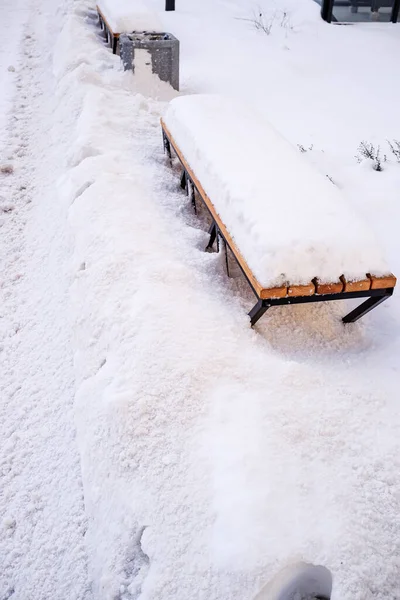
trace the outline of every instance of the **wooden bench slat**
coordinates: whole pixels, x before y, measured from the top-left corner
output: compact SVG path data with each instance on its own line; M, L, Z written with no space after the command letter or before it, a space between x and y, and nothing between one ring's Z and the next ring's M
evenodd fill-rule
M315 286L313 282L303 285L292 285L288 287L288 296L310 296L315 294L316 290Z
M340 281L328 283L321 283L318 278L313 280L316 288L316 293L320 295L332 294L341 293L343 290L343 283Z
M378 277L368 273L367 275L371 282L371 289L378 289L393 288L396 286L397 278L392 274L382 277Z
M266 288L262 288L260 297L261 299L278 298L283 298L287 296L288 292L287 287L285 286L280 286L282 287Z
M347 281L345 277L341 276L341 280L343 284L343 291L348 292L365 291L371 289L371 281L367 276L365 279L353 281Z

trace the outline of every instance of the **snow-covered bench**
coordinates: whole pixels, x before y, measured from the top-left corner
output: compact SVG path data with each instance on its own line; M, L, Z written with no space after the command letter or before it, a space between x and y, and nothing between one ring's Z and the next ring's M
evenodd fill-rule
M100 24L105 33L106 39L115 55L118 51L118 44L121 33L152 31L160 27L157 15L147 7L143 0L98 0L97 9Z
M220 235L224 239L257 297L257 303L249 314L252 326L272 306L343 299L369 297L361 305L344 317L343 322L354 322L393 294L396 279L390 272L372 233L344 199L334 184L312 167L304 157L254 111L220 96L197 95L178 98L172 101L162 121L164 147L170 156L173 149L183 168L182 186L189 190L195 207L195 189L213 218L208 249Z

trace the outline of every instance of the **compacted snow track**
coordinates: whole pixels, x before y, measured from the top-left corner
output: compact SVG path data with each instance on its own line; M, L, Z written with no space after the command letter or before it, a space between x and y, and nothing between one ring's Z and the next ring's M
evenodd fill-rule
M61 133L53 130L52 117L54 98L52 67L52 48L64 15L57 1L45 0L23 2L3 0L0 6L4 44L0 56L2 71L1 109L9 108L8 125L0 134L0 422L0 600L81 600L91 598L91 587L87 577L85 546L85 523L79 459L76 447L73 414L74 377L66 307L69 281L68 266L71 242L65 232L65 215L62 207L54 201L54 185L63 161ZM6 124L5 116L0 125Z
M1 78L0 101L0 149L3 144L7 121L8 113L10 107L15 78L15 72L13 63L14 57L20 41L27 14L24 5L23 0L2 0L0 4L1 31L0 54L0 70Z

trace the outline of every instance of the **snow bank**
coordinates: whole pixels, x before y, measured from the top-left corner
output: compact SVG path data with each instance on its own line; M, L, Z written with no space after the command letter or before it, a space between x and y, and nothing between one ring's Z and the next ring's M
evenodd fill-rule
M150 9L148 5L142 0L98 0L97 4L113 32L118 33L137 31L154 30L162 31L162 27L158 16L156 12Z
M336 187L319 173L284 139L258 115L236 102L217 96L198 95L178 98L171 102L164 120L178 146L199 180L258 281L266 288L276 285L306 283L317 277L326 282L335 282L343 273L348 280L364 279L367 272L384 274L389 272L373 234L341 196Z
M87 569L86 523L79 450L77 445L74 412L75 379L69 310L70 263L73 247L70 228L66 227L68 208L56 195L55 182L65 169L65 154L74 132L76 102L61 114L51 71L51 57L68 9L72 2L63 0L3 0L0 7L2 30L0 48L0 167L11 164L10 174L0 173L0 448L0 599L93 600ZM11 64L16 73L6 71ZM13 112L7 115L9 105Z
M70 222L76 240L71 269L74 280L71 290L74 357L77 387L75 409L89 527L86 536L96 597L102 600L182 600L195 597L201 600L249 600L284 568L302 561L327 567L334 576L333 600L392 600L397 592L399 530L397 498L400 427L397 408L398 352L393 333L400 330L393 308L396 299L377 312L372 331L358 326L344 329L338 317L345 312L344 306L300 306L275 310L256 333L249 328L246 311L254 300L235 280L225 277L221 256L204 252L207 236L192 216L187 199L163 155L159 120L167 105L142 96L132 73L122 73L119 60L95 38L95 18L82 19L84 3L80 3L79 14L72 14L56 58L59 106L56 116L75 122L75 133L68 157L70 166L57 191L69 208Z

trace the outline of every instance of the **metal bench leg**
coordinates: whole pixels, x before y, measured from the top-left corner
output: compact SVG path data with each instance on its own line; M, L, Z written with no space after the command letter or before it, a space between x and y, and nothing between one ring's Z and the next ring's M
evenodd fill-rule
M166 152L169 159L170 165L172 168L172 159L171 146L169 141L167 137L163 131L163 136L164 152Z
M225 239L223 239L224 243L225 255L226 265L226 269L228 277L230 277L229 265L228 248L227 244Z
M216 224L213 222L210 228L208 234L209 232L210 238L208 244L206 247L206 251L212 249L212 247L216 239L217 235L217 231Z
M342 319L344 323L351 323L355 322L391 296L391 294L385 294L381 296L376 296L369 298L359 306L348 314Z
M170 145L169 141L166 136L164 132L163 133L163 142L164 152L166 152L170 158L171 152Z
M188 178L188 192L191 202L194 212L197 216L197 210L195 194L195 189L192 181Z
M112 50L113 54L117 54L118 40L118 38L114 36L112 38Z
M257 322L264 314L270 307L270 305L262 303L264 301L260 299L252 309L249 313L249 315L252 328Z
M187 190L187 177L186 172L187 171L183 170L181 177L180 185L182 189Z

